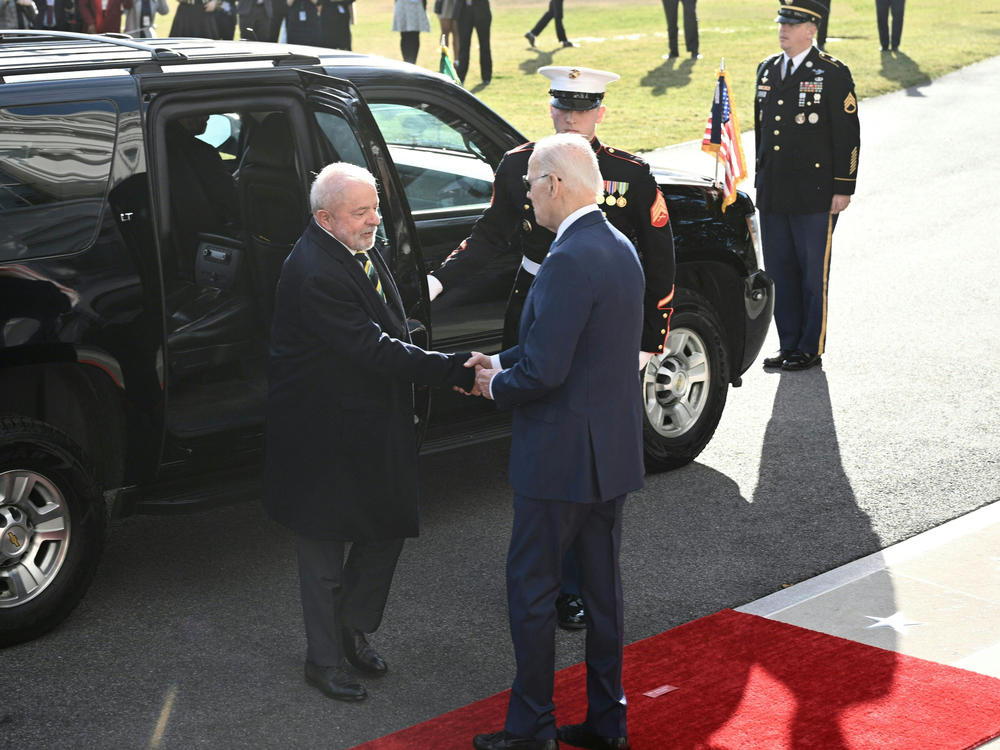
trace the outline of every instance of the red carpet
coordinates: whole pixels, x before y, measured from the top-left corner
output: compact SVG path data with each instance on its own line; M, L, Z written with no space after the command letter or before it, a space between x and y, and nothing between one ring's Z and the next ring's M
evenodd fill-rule
M935 750L969 748L1000 734L1000 680L907 656L755 616L725 610L625 647L624 673L630 737L634 750ZM502 730L509 692L504 692L387 736L357 746L354 750L469 750L473 734ZM582 722L586 707L583 664L577 664L556 674L555 693L558 724Z

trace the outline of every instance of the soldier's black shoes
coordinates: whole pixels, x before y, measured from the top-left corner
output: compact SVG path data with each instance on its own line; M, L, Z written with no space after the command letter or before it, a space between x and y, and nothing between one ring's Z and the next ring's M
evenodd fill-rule
M518 737L505 731L495 733L475 735L473 739L473 745L476 750L558 750L558 742L554 739L541 740Z
M781 349L775 356L765 358L763 361L763 368L781 368L787 358L795 353L794 351Z
M817 354L796 351L789 355L785 360L781 366L782 370L787 371L796 371L808 369L821 364L821 356Z
M385 662L372 646L368 642L363 632L345 626L342 630L342 642L344 653L349 663L361 672L375 676L381 676L387 672L387 666Z
M569 40L564 40L561 44L563 48L574 48L579 47L579 44L573 42Z
M343 667L324 667L306 660L304 672L306 682L315 687L329 697L338 700L352 702L360 701L368 696L364 686L360 683Z
M557 621L558 627L569 630L578 630L586 628L585 609L584 602L579 596L566 594L560 594L556 599Z
M525 32L524 36L528 41L531 47L535 47L535 41L536 37L535 34L530 31L526 33Z
M629 750L630 746L627 737L604 737L595 733L586 723L568 725L558 727L557 734L559 741L578 748L584 748L590 750Z

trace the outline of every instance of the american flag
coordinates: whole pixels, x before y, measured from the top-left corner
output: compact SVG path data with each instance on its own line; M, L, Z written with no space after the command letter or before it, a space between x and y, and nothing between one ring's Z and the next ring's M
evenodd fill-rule
M715 155L718 163L724 165L724 197L722 210L735 201L737 185L747 176L746 163L736 114L732 107L730 89L727 74L724 69L720 69L710 115L706 126L702 143L702 150Z

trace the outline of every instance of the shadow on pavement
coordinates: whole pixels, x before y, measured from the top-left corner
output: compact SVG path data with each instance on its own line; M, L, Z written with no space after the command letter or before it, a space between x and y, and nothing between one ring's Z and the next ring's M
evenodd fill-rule
M928 74L921 70L917 62L901 51L892 52L884 50L881 54L881 66L880 73L882 77L899 83L901 87L905 88L907 96L920 97L925 96L919 89L932 84L931 79Z

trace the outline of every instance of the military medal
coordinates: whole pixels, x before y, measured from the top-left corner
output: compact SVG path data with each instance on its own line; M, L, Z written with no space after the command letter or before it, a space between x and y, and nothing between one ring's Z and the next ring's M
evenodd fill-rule
M609 207L616 206L623 208L627 203L624 195L628 189L629 183L625 182L604 180L604 188L606 195L603 202Z
M808 116L808 120L810 124L814 124L818 122L819 118L818 114L815 111Z
M795 118L795 122L798 124L803 124L805 121L805 115L802 113L798 113Z

